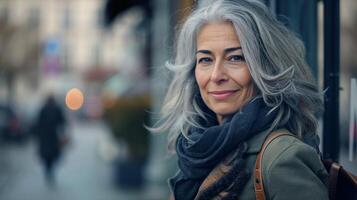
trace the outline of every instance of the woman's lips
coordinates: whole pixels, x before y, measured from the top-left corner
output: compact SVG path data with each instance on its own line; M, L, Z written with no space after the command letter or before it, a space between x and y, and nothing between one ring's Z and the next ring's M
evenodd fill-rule
M218 100L224 100L228 98L236 92L239 90L224 90L222 91L212 91L208 93L215 99Z

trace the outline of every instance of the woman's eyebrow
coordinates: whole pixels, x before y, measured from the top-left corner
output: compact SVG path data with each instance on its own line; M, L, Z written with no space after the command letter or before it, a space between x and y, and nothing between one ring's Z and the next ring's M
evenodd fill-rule
M224 53L227 54L234 51L243 49L239 46L240 47L233 47L224 49ZM212 55L213 54L210 50L206 50L202 49L203 50L198 50L197 49L196 54L200 53Z
M212 54L212 52L208 50L197 50L196 53L196 54L200 53L213 55Z
M234 51L243 49L239 46L237 47L228 48L224 49L224 53L227 54Z

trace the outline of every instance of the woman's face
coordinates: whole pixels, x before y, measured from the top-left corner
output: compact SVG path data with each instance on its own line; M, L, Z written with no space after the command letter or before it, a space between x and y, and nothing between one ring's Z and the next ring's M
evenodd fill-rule
M195 77L199 87L200 93L205 103L212 111L216 113L219 123L222 123L223 118L238 111L253 95L254 91L254 85L246 62L244 58L239 39L232 24L229 22L218 22L206 24L202 27L198 34L197 41L196 64L195 71Z

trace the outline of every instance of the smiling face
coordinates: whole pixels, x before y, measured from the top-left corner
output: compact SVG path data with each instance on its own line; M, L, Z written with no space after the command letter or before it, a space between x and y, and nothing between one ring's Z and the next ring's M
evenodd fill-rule
M202 98L205 103L217 116L218 122L221 123L225 116L227 116L236 112L254 95L254 85L246 62L242 51L239 39L231 22L217 22L204 25L199 32L197 38L197 46L196 59L195 76L200 92Z

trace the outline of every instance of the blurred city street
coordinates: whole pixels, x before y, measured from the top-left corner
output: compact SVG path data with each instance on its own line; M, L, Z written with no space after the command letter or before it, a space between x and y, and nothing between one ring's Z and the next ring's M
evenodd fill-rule
M30 141L23 145L15 144L2 144L0 147L1 158L0 156L0 199L9 200L40 200L44 199L53 200L65 200L69 199L88 200L130 200L151 199L155 200L164 199L162 189L149 188L145 187L145 189L129 191L121 189L115 186L112 173L113 173L112 164L104 154L109 152L101 151L101 143L105 142L106 128L101 122L76 122L71 124L70 129L72 141L65 153L58 167L57 180L56 186L52 187L47 186L42 171L38 158L34 142Z
M127 200L156 200L167 199L168 193L167 179L176 172L175 159L168 160L166 145L166 134L153 136L143 125L151 125L156 121L150 113L157 113L164 95L164 87L168 81L161 75L161 68L170 55L166 48L170 39L175 15L171 15L173 11L192 5L194 1L184 1L175 5L166 0L152 1L143 0L133 1L98 0L28 0L0 0L0 200L11 200L73 199L100 200L122 199ZM66 142L68 138L63 133L69 134L69 144Z

